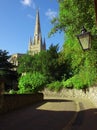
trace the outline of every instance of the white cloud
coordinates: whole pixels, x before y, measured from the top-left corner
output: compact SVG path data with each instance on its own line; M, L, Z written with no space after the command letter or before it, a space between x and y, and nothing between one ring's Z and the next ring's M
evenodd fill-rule
M32 2L31 0L21 0L21 3L26 6L31 6Z
M27 16L32 19L34 19L34 16L30 14L27 15Z
M22 0L19 2L23 3L21 4L25 6L32 7L34 10L35 8L35 2L32 0Z
M57 12L55 11L50 10L52 9L48 9L48 11L44 14L50 19L51 19L57 16Z

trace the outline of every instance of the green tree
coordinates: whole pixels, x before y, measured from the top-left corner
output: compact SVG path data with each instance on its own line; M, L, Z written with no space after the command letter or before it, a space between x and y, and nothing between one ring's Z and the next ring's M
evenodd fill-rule
M23 56L19 58L19 65L17 69L18 73L21 74L27 72L25 73L29 72L32 72L33 68L33 62L34 58L30 55L28 54L27 54L23 55Z
M15 66L9 62L9 60L10 56L9 56L7 51L6 50L2 51L4 50L0 50L0 78L5 84L5 90L10 89L12 87L12 83L15 79L16 82L17 78L17 74L14 70L13 72L13 69Z
M58 76L58 45L53 46L53 44L52 44L47 51L48 59L48 67L49 75L52 81L53 80L57 80Z
M54 45L52 44L47 51L43 51L39 53L40 54L34 56L35 61L34 61L33 65L34 63L34 68L37 68L35 69L34 70L43 74L47 78L48 82L51 82L55 80L61 80L63 75L64 75L64 74L66 70L67 69L62 66L66 66L63 64L65 63L59 62L59 51L58 53L59 48L58 45Z
M27 54L20 58L19 62L20 62L18 69L18 73L21 74L27 72L25 73L31 72L29 73L38 72L42 74L46 77L48 82L50 82L56 80L61 80L63 75L64 75L65 71L66 71L66 67L63 62L59 62L59 56L58 47L59 49L58 45L51 45L47 51L41 51L40 53L36 54L33 56Z
M72 78L68 79L68 82L68 83L72 84L69 81L72 81L73 86L77 88L81 88L84 86L91 86L95 81L97 77L97 55L97 43L96 45L97 38L94 38L96 37L92 36L92 48L91 50L87 52L83 52L82 49L78 43L78 41L76 37L77 34L79 34L81 29L83 25L87 28L87 30L91 32L92 35L96 35L97 29L95 22L94 2L93 0L80 0L82 1L76 0L59 0L59 15L58 17L53 19L52 22L52 23L54 26L51 31L50 34L50 35L54 33L59 30L60 31L64 31L64 35L65 39L63 47L63 49L61 52L61 59L65 62L67 61L69 64L70 68L69 73L72 73ZM75 77L80 77L79 79Z
M50 34L52 34L59 30L64 31L65 31L66 35L68 33L74 36L79 33L82 28L82 26L84 26L90 31L95 34L96 30L94 29L97 28L95 22L95 15L94 4L94 0L80 0L82 1L76 0L59 0L59 16L56 18L55 18L51 21L54 26L52 29Z
M48 64L48 60L47 51L42 51L38 54L34 55L33 69L33 71L35 71L39 72L44 75L46 75L44 76L48 75L48 70L47 66Z
M5 49L4 51L0 50L0 75L4 76L10 73L12 68L15 67L8 61L10 57L9 55L8 57L8 53Z
M43 75L38 72L33 72L35 73L28 73L25 75L20 77L19 82L19 93L30 93L28 92L32 93L35 93L43 89L46 83L46 79Z
M48 65L48 69L49 75L51 79L51 81L62 80L63 77L67 78L68 76L67 77L68 73L67 75L67 68L70 66L66 66L67 64L67 62L63 62L63 61L59 59L61 59L60 55L61 55L59 51L59 47L58 44L54 46L52 45L50 46L48 52L47 50L48 62L49 60Z

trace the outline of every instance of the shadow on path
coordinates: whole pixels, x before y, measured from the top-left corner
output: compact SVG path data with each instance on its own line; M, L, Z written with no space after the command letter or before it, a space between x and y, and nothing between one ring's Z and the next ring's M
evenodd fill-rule
M9 113L3 114L5 115L0 115L0 130L63 130L63 129L68 123L74 115L76 113L75 108L76 110L75 102L71 101L73 100L54 99L47 99L42 102L39 103L32 106L13 111ZM78 115L73 124L71 130L97 130L97 108L84 110L82 103L80 101L79 105L81 110L78 113ZM70 130L69 128L68 130Z
M71 130L97 130L97 108L84 110L83 111L84 107L82 103L79 103L80 107L80 111L78 112L78 116L77 117L72 125L72 126Z
M20 109L21 110L16 110L14 111L0 116L0 130L62 130L71 118L76 112L70 110L69 112L68 104L75 107L75 103L74 102L70 100L54 99L47 99L42 102L35 105ZM66 107L66 111L65 109Z

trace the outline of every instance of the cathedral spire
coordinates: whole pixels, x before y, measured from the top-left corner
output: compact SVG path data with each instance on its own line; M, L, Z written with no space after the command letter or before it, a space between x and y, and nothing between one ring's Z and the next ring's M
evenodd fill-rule
M32 40L31 36L30 36L28 49L30 52L32 44Z
M45 39L44 37L43 49L46 50L46 44Z
M33 42L31 38L30 39L30 45L28 49L28 52L31 52L29 53L33 55L37 53L38 53L43 50L46 50L46 46L45 39L43 43L42 38L42 34L41 33L40 20L39 11L38 9L36 13L36 17L35 28L34 33Z
M35 40L35 44L38 44L38 41L41 40L41 34L40 21L39 10L37 10L36 15L36 20L35 27L34 36Z

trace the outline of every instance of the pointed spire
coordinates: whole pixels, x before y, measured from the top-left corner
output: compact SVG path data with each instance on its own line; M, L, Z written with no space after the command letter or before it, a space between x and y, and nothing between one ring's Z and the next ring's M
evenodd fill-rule
M32 37L30 36L29 42L28 51L32 50L31 49L32 43L33 45L32 41Z
M34 37L35 37L39 38L41 35L40 20L39 11L40 10L37 10L36 15L36 21L35 26Z
M32 37L30 35L30 45L32 45Z
M44 38L44 45L45 43L45 36Z
M36 18L35 27L33 41L31 37L30 38L30 42L28 51L31 52L32 52L33 56L35 53L38 53L42 50L46 50L46 47L45 38L43 42L42 40L42 36L41 32L40 21L39 10L37 10L36 13Z
M46 44L45 39L44 37L44 42L43 47L44 45L44 50L46 50Z

